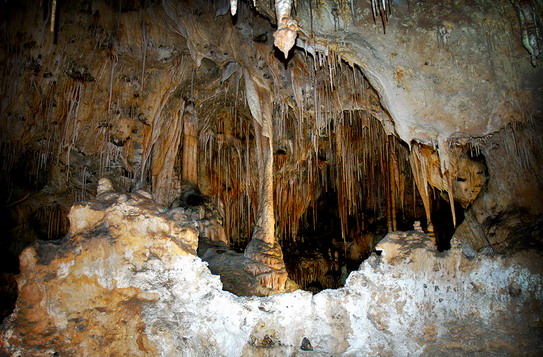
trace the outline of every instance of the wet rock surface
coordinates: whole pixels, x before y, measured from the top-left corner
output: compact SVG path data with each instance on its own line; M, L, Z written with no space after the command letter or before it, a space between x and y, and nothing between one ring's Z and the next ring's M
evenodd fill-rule
M19 295L15 312L5 320L0 331L1 350L4 354L41 356L62 355L118 355L279 356L310 352L316 355L461 355L470 353L510 355L539 355L543 349L543 282L540 253L528 250L509 256L477 256L468 258L454 239L450 251L437 253L427 235L417 231L389 233L375 248L381 255L374 254L349 276L344 288L324 291L315 295L301 290L265 297L239 297L223 290L220 278L210 273L206 263L196 256L198 233L191 221L182 219L179 210L165 210L141 193L122 193L106 190L95 200L75 205L70 212L71 227L69 235L60 241L36 243L24 250L20 258L22 272L18 277ZM228 256L230 251L219 242L208 243L218 256Z

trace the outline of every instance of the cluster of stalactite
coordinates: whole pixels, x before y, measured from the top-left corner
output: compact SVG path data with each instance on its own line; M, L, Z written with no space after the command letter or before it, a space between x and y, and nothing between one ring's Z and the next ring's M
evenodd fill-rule
M179 188L179 179L173 168L179 150L185 103L177 89L182 79L188 78L194 66L186 55L166 48L167 61L156 56L164 31L156 30L164 21L154 21L160 25L148 26L149 16L158 15L151 11L112 13L107 2L82 2L72 7L62 6L56 23L61 33L51 34L41 12L51 8L51 1L7 4L1 16L3 39L0 54L0 169L0 226L5 233L0 243L2 272L17 272L18 256L22 249L36 239L59 239L68 231L67 213L74 202L95 197L98 178L106 176L113 178L117 189L128 190L156 187L153 193L158 201L165 204L177 195ZM119 32L119 23L128 31Z
M222 81L211 81L194 104L183 99L199 85L193 62L180 54L154 82L148 80L146 88L161 99L154 103L149 118L142 115L140 93L144 92L143 77L130 76L130 71L145 67L145 61L137 65L126 63L110 50L104 50L104 59L94 76L84 68L68 68L69 79L51 82L45 74L39 77L27 72L29 89L40 94L28 97L35 114L30 125L21 124L22 119L16 116L19 101L6 93L12 100L3 110L11 130L22 134L21 146L33 140L37 146L26 166L24 176L37 182L55 178L59 186L70 187L72 202L92 197L96 178L109 175L115 178L117 188L128 190L144 185L150 187L156 200L164 205L173 202L183 180L199 185L202 192L212 197L222 211L226 234L231 244L242 249L249 242L258 211L258 170L254 130L246 101L246 91L238 75L223 75ZM365 79L360 68L348 64L330 51L309 53L297 52L290 65L283 70L277 70L279 59L266 54L273 81L274 195L277 234L281 241L299 239L300 227L315 223L318 215L307 215L323 191L337 192L343 239L348 235L361 235L366 228L363 216L387 217L389 230L396 229L396 214L404 205L405 182L410 182L410 171L407 164L407 150L391 133L384 130L382 121L386 114L380 105L378 96ZM10 144L13 139L6 136L2 180L11 180L14 162L20 161L21 150ZM107 99L97 112L91 105L97 97ZM191 89L181 88L179 83L191 83ZM4 197L7 204L21 197ZM149 89L160 82L160 91ZM140 28L143 38L147 27ZM6 73L6 78L16 74Z
M304 256L300 256L298 262L294 264L289 272L289 277L302 287L305 290L314 292L318 292L324 288L337 288L342 284L341 277L341 267L338 262L317 252L310 252Z
M108 3L92 2L79 22L66 22L62 33L73 35L69 43L64 37L57 48L47 32L17 33L23 14L18 13L4 29L6 37L20 39L3 44L0 125L2 204L10 210L40 191L60 202L48 202L44 211L33 209L38 221L46 223L44 238L55 237L65 231L63 216L73 202L92 198L100 176L112 177L119 190L149 189L158 203L168 206L178 199L185 183L198 187L203 194L210 196L221 214L227 242L243 250L251 239L264 204L272 201L263 192L273 187L274 232L283 246L306 238L300 233L320 220L316 207L324 192L333 192L337 198L337 212L344 249L353 241L367 251L372 249L375 237L369 234L371 222L379 221L389 231L408 228L407 221L422 218L416 207L422 203L429 209L428 184L448 191L451 202L455 194L450 183L455 180L457 162L451 162L447 143L438 143L439 156L426 149L421 157L421 146L413 143L414 155L394 134L393 122L359 67L345 61L329 47L300 39L297 50L290 50L288 60L276 55L266 33L272 33L269 23L259 24L248 4L240 3L237 8L238 24L233 27L231 19L188 9L176 2L164 1L161 8L112 13ZM269 147L273 153L273 185L263 185L264 169L269 173ZM375 14L386 17L390 7L372 2ZM441 186L427 178L430 165L440 178ZM243 25L255 20L252 31ZM20 176L27 181L23 190ZM177 46L181 37L187 42ZM82 23L89 31L80 31Z
M389 231L396 229L398 220L405 216L406 197L416 197L408 159L408 149L394 136L386 132L376 113L387 116L380 106L378 96L369 85L358 67L350 66L332 54L315 56L298 53L290 67L290 87L278 83L274 90L274 98L282 98L274 102L274 202L277 234L280 240L289 242L299 240L301 227L312 226L319 219L315 211L315 204L322 193L328 191L337 193L342 236L346 243L347 237L360 239L368 228L367 217L385 219ZM256 219L258 199L258 172L256 165L254 130L247 112L244 95L241 90L236 105L209 114L199 135L200 159L199 185L203 192L213 197L224 213L225 231L234 247L244 247L251 236L251 229ZM414 217L414 210L410 209L409 216Z

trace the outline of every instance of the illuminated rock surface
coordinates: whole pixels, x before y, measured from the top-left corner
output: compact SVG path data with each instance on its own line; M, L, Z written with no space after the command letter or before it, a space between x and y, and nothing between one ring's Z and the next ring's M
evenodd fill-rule
M2 347L8 354L35 355L265 355L359 355L524 354L541 355L541 253L543 249L543 69L543 2L539 0L372 1L168 0L123 1L107 0L47 1L4 1L0 15L0 197L0 319L11 314L2 325ZM318 295L300 291L268 297L238 297L290 291L296 284ZM434 236L438 253L423 231Z
M267 297L239 297L223 290L219 277L210 274L206 266L195 254L198 234L193 221L187 220L180 208L168 211L153 203L146 192L121 194L105 190L95 200L75 205L69 214L72 225L69 235L60 241L36 243L22 252L18 302L15 312L5 320L1 330L2 352L15 355L50 356L56 352L61 355L264 356L301 355L311 347L315 355L462 355L470 353L538 355L543 347L543 285L539 254L528 251L508 257L487 257L468 258L456 241L448 252L437 253L426 235L417 231L389 233L377 246L378 255L374 254L350 275L344 288L324 291L316 295L301 290Z

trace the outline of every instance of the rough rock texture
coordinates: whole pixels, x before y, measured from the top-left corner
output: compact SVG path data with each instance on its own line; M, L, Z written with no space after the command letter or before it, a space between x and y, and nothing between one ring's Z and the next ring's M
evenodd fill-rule
M212 242L205 238L199 238L198 256L207 263L210 270L213 274L220 275L223 289L233 293L239 296L265 296L279 292L294 291L298 287L292 280L288 279L283 260L283 256L281 248L277 245L271 248L267 247L261 248L254 244L251 247L262 250L258 252L251 248L251 255L239 253L230 249L222 242ZM268 282L273 279L279 289L269 288ZM257 244L264 244L261 240L256 240Z
M426 143L485 136L499 130L510 121L522 121L533 95L535 100L537 95L530 87L541 88L541 72L531 67L529 54L522 48L518 18L514 7L507 2L497 3L489 0L461 0L444 2L400 0L396 2L385 31L379 21L375 22L369 8L365 3L324 1L318 6L311 7L308 2L303 2L298 11L301 38L308 38L309 42L327 46L348 60L361 66L373 85L380 94L382 102L393 118L397 133L406 143L415 140ZM259 0L261 7L267 1Z
M478 250L490 249L500 253L505 253L520 248L543 249L543 183L541 158L543 158L543 148L540 135L534 137L539 143L535 144L524 134L531 129L520 129L521 135L509 135L516 129L507 127L487 140L486 144L482 151L486 159L490 178L480 196L466 214L465 220L458 228L455 234L458 240L469 242L473 249ZM533 132L542 132L540 122ZM527 151L533 150L531 154L526 156L522 153Z
M208 263L211 271L215 274L221 275L221 280L224 285L224 289L241 296L253 295L264 296L279 292L284 292L288 277L285 267L282 250L278 243L271 245L259 239L252 239L244 255L230 249L224 231L222 215L220 211L207 196L202 195L193 185L188 185L183 191L179 199L173 203L173 211L177 211L184 215L183 219L190 222L199 233L198 256ZM288 287L293 284L289 280Z
M2 325L0 339L2 352L14 355L50 356L56 352L61 355L268 356L300 355L311 346L314 355L464 355L468 353L512 355L540 355L543 350L543 280L539 254L527 251L508 257L468 257L456 242L448 252L436 253L427 236L419 232L392 232L377 245L380 256L374 254L349 276L345 288L324 291L316 295L302 291L265 297L238 297L223 290L218 276L211 275L204 262L194 255L197 233L177 210L163 212L143 193L123 194L103 190L97 200L74 206L70 215L71 224L70 235L61 241L35 243L21 254L21 273L18 278L19 294L16 310Z
M543 184L531 172L541 172L541 142L518 146L504 157L503 148L495 149L488 135L506 127L508 122L540 121L541 112L532 99L541 93L542 68L533 68L521 43L516 9L511 3L486 0L430 1L394 1L385 34L381 25L374 22L369 2L323 0L310 9L311 1L294 2L290 15L299 25L297 48L291 49L288 60L274 50L271 23L257 14L277 20L270 1L241 2L235 20L227 14L227 1L200 1L123 2L121 10L109 0L83 0L58 8L56 32L49 32L52 2L26 0L6 3L0 16L5 39L0 52L0 167L0 216L0 230L8 232L0 242L0 266L3 272L15 273L16 258L24 247L36 239L56 239L66 234L66 214L73 202L94 196L98 178L109 175L125 190L147 185L158 203L169 204L179 195L182 180L197 181L200 190L224 206L224 232L208 233L237 246L246 246L257 218L259 177L253 109L271 101L273 118L274 194L277 228L282 243L298 235L310 206L315 206L324 187L337 191L343 235L349 230L348 221L362 221L362 214L371 208L376 220L385 216L392 231L396 215L421 220L415 212L396 212L411 186L410 174L402 166L404 152L417 141L435 145L444 164L451 141L482 146L490 173L488 187L472 218L492 235L493 224L502 214L524 208L541 217ZM537 129L526 123L526 130L508 132L504 138L517 143L533 137ZM476 238L476 250L490 242L507 240L507 233L495 238ZM397 134L405 143L394 139L394 150L382 144ZM511 167L516 160L535 164ZM373 127L374 120L386 126L384 130ZM368 133L372 140L361 140Z
M149 341L144 332L146 323L141 319L142 303L156 301L160 296L130 280L152 268L154 261L159 261L163 268L169 268L180 255L195 255L198 242L197 232L177 210L165 212L150 199L147 192L119 194L111 190L111 182L101 179L97 200L74 206L69 215L71 225L69 235L60 241L48 242L37 242L20 255L21 273L18 278L19 290L18 308L12 322L7 322L13 329L2 336L4 343L24 346L24 355L50 355L56 351L72 355L83 355L98 351L121 355L143 353L156 354L156 349Z
M188 185L184 185L179 199L173 202L171 208L186 215L186 219L192 222L199 233L199 238L205 238L215 242L221 242L227 247L229 243L225 234L223 223L223 215L219 209L211 202L210 198L200 193L192 184Z

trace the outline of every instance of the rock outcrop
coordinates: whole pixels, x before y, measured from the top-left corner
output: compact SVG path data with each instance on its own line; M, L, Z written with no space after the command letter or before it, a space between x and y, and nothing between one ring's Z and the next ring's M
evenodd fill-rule
M6 320L2 338L4 351L16 355L51 355L56 352L73 355L88 355L96 352L121 355L157 354L157 350L145 333L146 325L142 318L143 305L161 299L158 294L146 288L141 278L147 276L157 262L164 269L174 269L180 256L194 259L198 243L198 232L179 210L167 211L156 204L147 192L119 193L114 191L109 180L101 178L96 200L74 205L69 215L70 231L66 237L58 241L39 241L24 250L20 257L21 273L18 278L19 294L15 313Z
M239 297L223 290L219 277L211 274L205 263L196 256L198 233L181 208L169 210L157 206L145 192L119 194L103 185L97 199L75 205L70 212L70 234L60 241L38 242L24 250L20 257L21 272L18 277L19 295L14 313L5 320L0 330L1 353L18 356L84 355L179 356L284 356L311 350L316 355L426 355L479 353L539 355L543 349L543 281L540 254L528 250L508 257L474 256L454 241L450 250L442 253L436 252L427 236L420 232L394 232L387 235L376 248L377 252L350 275L344 288L324 291L315 295L301 290L265 297Z

